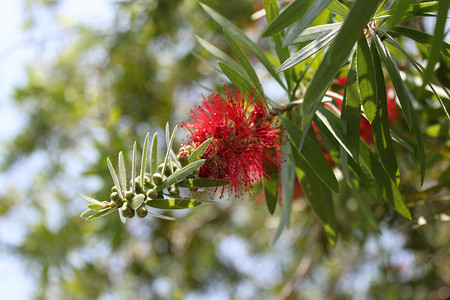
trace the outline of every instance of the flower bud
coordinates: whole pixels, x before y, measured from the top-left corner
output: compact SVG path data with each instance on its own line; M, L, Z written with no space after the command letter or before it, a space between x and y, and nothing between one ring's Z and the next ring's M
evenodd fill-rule
M153 182L157 185L161 183L162 183L162 175L159 173L154 173L152 177L153 178Z
M158 191L157 193L156 189L150 189L149 191L148 189L147 196L147 197L151 199L152 200L156 199L158 196Z
M138 209L137 207L136 213L139 218L145 218L143 217L147 216L148 212L146 208L142 206L141 205Z
M110 198L113 202L117 202L115 203L119 202L120 199L121 201L120 196L118 193L119 192L113 192L110 194Z
M155 186L155 184L153 182L149 181L148 182L144 182L146 183L144 184L145 188L149 189L153 189Z
M112 194L114 192L118 192L118 190L116 186L113 186L111 189Z
M185 155L178 154L177 156L177 160L179 161L182 166L186 165L188 160L188 157Z

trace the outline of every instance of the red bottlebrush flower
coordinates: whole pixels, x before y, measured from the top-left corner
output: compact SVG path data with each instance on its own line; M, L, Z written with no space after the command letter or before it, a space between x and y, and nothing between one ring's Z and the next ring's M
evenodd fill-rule
M200 170L199 176L205 178L217 178L231 181L227 187L228 191L233 192L237 195L242 194L242 189L248 188L255 182L261 180L263 176L267 176L267 166L280 166L280 159L276 149L283 143L283 137L280 127L275 126L275 120L269 113L261 98L255 98L253 94L247 95L236 90L234 94L225 87L226 91L225 97L219 94L211 94L207 99L203 97L202 105L192 109L189 115L193 122L181 125L191 134L190 143L197 147L207 139L212 138L212 141L202 157L207 160Z

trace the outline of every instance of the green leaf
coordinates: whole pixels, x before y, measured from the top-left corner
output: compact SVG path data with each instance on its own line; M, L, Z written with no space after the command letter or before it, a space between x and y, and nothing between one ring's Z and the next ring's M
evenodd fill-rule
M356 0L339 32L325 55L314 76L308 86L304 97L303 122L304 131L300 147L302 147L304 138L316 111L319 106L323 96L326 92L341 66L348 56L354 46L355 42L359 39L370 18L375 11L380 0L373 1L371 0Z
M374 187L377 197L385 199L399 214L410 220L411 220L411 215L409 210L405 202L394 181L391 179L386 171L376 158L370 151L370 150L365 143L361 142L360 145L360 156L365 165L371 172L375 178L374 183Z
M283 204L280 218L280 222L274 237L273 242L275 244L285 227L289 227L290 222L290 218L291 208L294 190L294 184L282 184L282 196L284 200ZM295 179L295 166L294 162L292 158L288 158L281 163L281 183L293 183ZM287 157L289 155L291 150L291 146L289 140L281 147L281 153L286 153Z
M138 195L134 196L130 204L131 208L136 209L142 204L146 197L144 194L136 194Z
M165 174L165 171L166 165L169 165L169 168L172 168L172 165L167 163L169 162L169 158L172 147L176 132L177 128L177 126L175 126L169 140L169 123L167 123L166 126L166 141L167 147L164 162L161 174Z
M337 32L341 27L343 23L339 22L341 23L336 23L321 25L314 26L307 28L290 43L295 44L314 40L325 35L330 32L335 31Z
M239 90L247 92L251 92L253 90L253 86L243 75L233 68L225 63L218 60L218 64L223 73L232 81L235 86L239 88Z
M309 202L313 210L321 221L323 222L330 244L335 246L337 238L337 234L332 195L327 186L323 184L323 183L316 174L312 167L310 166L305 158L301 156L297 149L292 146L292 155L293 155L296 167L296 173Z
M316 39L301 49L289 58L278 68L277 72L281 72L293 67L310 57L314 54L319 51L327 45L334 39L338 32L339 31L331 31L320 37Z
M88 207L89 208L93 210L100 210L103 206L104 205L98 204L89 204Z
M344 17L348 14L348 7L343 4L337 0L332 0L329 4L327 8L332 12L341 16Z
M224 186L229 184L229 181L221 179L211 178L197 178L195 179L189 179L181 181L178 184L179 187L186 188L198 188L215 187Z
M149 134L148 132L145 138L144 144L142 152L141 165L140 178L141 182L141 186L144 187L144 183L145 171L147 164L147 158L148 146Z
M229 56L224 52L207 41L198 36L195 36L200 45L202 46L209 52L219 60L224 62L229 65L236 70L240 71L238 72L243 72L243 70L241 66L237 63Z
M340 145L348 154L351 158L352 157L356 162L358 158L357 151L353 147L353 145L347 137L341 125L334 115L330 111L323 107L319 107L319 109L317 112L317 116L334 137L338 141ZM305 136L305 134L302 135Z
M356 157L358 157L360 134L361 112L361 97L359 93L356 71L356 53L354 53L351 63L351 66L347 76L347 79L345 89L342 113L341 118L345 125L345 131L350 143L355 152Z
M135 187L136 163L136 148L137 146L135 141L133 145L132 160L132 170L131 175L132 189L133 193L135 191Z
M149 211L148 210L148 214L158 218L171 221L176 220L172 217L171 217L163 215Z
M327 7L331 0L322 0L320 1L314 1L302 17L292 26L287 35L284 41L284 45L289 45L298 35L302 33L315 18Z
M84 220L89 221L102 217L103 217L111 213L116 210L113 208L109 208L102 210L98 211L95 213L91 215Z
M439 1L438 8L438 14L435 26L433 37L426 68L423 75L423 87L429 82L434 70L435 65L438 61L440 56L439 54L441 47L442 42L444 39L444 34L447 17L450 1L446 0L442 0L444 1Z
M420 43L425 44L431 45L433 40L433 36L421 31L416 30L412 28L400 26L397 26L389 30L392 32L403 35ZM445 55L450 56L450 44L448 43L445 40L441 42L443 46L441 50L442 50Z
M151 148L150 158L151 156L150 165L151 175L153 175L157 170L157 157L158 139L158 134L156 131L153 136Z
M210 138L206 140L192 152L188 159L188 163L191 163L196 161L201 158L202 154L203 155L207 148L210 144L212 140L212 138Z
M201 6L210 17L215 20L218 24L224 28L226 28L229 33L248 50L261 62L276 81L286 90L286 87L265 54L264 51L245 35L239 28L224 17L208 6L202 3L200 3Z
M108 168L112 177L113 181L122 200L124 200L124 196L122 192L123 191L120 185L117 175L111 162L109 158L107 158L107 162Z
M295 149L299 154L309 165L316 174L323 182L324 184L337 193L339 192L339 185L331 167L317 143L315 143L313 139L308 136L305 141L304 145L300 153L298 147L299 143L301 139L302 133L301 129L295 124L291 121L285 118L280 117L281 121L287 132Z
M281 31L291 24L298 20L304 15L307 10L315 1L311 0L295 0L290 3L277 17L275 17L262 34L262 37L268 37L272 35Z
M98 200L88 196L82 194L76 193L75 193L78 197L82 198L82 199L97 205L102 205L102 202Z
M390 10L393 12L392 17L389 19L391 27L396 25L396 24L400 22L403 17L408 9L411 3L411 0L397 0L394 5L394 8Z
M365 113L369 122L372 123L376 113L377 103L377 99L375 95L375 87L376 83L375 80L374 69L372 59L369 47L367 41L366 37L363 35L358 41L357 52L357 76L359 87L359 91Z
M147 205L154 208L163 209L183 209L192 208L197 206L205 202L200 200L185 198L168 198L166 199L159 199L151 200L147 202Z
M127 190L126 177L125 163L124 160L122 151L120 151L118 156L119 168L119 181L121 185L121 187L125 190Z
M372 30L369 30L372 40L375 44L379 54L389 74L401 105L403 114L410 130L412 130L416 138L417 146L416 154L419 162L421 173L421 183L423 184L425 173L425 160L424 145L421 131L409 94L397 68L389 52L386 47Z
M262 89L262 86L254 69L248 59L244 53L237 44L233 37L230 35L226 29L224 29L224 33L228 43L243 67L248 76L252 82L255 88Z
M204 159L200 159L200 160L195 161L180 169L179 169L167 178L160 184L156 187L156 191L161 191L173 184L183 179L192 173L204 164L205 160Z
M399 174L399 170L391 140L389 124L386 90L382 68L375 45L371 45L376 82L376 97L378 101L376 116L372 124L372 130L376 146L382 162L387 172L398 186L400 179Z
M408 53L388 34L380 29L379 28L379 32L381 32L384 36L386 41L388 42L398 49L411 63L416 69L423 78L423 73L424 67L421 65ZM450 119L450 115L441 97L437 92L431 83L428 83L428 86L438 99L446 114L448 119ZM448 98L450 98L450 94L447 89L448 88L444 87L433 75L433 82L440 86L442 89L446 94Z
M80 217L84 219L86 219L92 215L98 212L96 211L98 210L94 210L91 209L87 210L82 213L81 213Z
M273 215L274 211L275 211L278 200L279 190L278 170L276 170L269 173L269 177L264 176L263 179L263 184L265 199L268 210L271 215Z

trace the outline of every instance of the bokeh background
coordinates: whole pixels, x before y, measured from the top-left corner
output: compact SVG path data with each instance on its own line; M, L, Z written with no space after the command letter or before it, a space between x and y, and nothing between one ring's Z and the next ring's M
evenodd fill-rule
M340 237L337 248L330 247L317 219L301 197L294 201L291 224L274 246L272 242L279 220L279 212L271 216L256 191L252 199L230 200L222 199L215 204L175 213L177 221L171 222L148 217L142 220L135 218L123 225L116 214L86 223L79 216L87 203L75 196L75 191L107 200L112 183L106 164L106 158L124 150L128 156L134 140L141 142L147 132L162 131L167 121L173 126L186 119L186 113L208 93L228 81L214 66L214 59L196 43L195 34L229 52L222 30L211 21L194 0L141 0L137 1L83 0L20 0L2 1L0 13L0 115L0 299L343 299L446 299L450 297L449 226L448 206L423 205L413 208L424 217L408 222L380 205L373 211L381 224L378 231L361 217L357 200L344 202L335 199ZM263 8L261 0L203 1L237 24L255 40L265 25L265 18L255 19L254 13ZM262 79L266 95L282 102L282 96L269 79ZM424 29L432 33L433 23L422 19ZM184 134L180 130L177 143L183 142Z

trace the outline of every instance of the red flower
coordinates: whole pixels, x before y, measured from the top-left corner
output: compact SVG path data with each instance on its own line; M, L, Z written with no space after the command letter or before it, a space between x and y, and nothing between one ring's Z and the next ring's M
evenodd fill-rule
M267 176L267 166L280 166L280 160L277 150L282 143L282 133L279 127L275 126L275 121L268 111L261 98L254 98L254 94L246 95L236 90L234 94L225 87L227 93L225 97L219 94L213 94L204 99L201 106L190 110L191 123L183 123L183 127L189 132L191 145L198 146L206 140L212 137L212 141L202 157L206 159L205 163L200 169L199 176L205 178L217 178L231 181L227 187L228 191L238 195L242 194L242 189L248 188L255 182L261 180L263 176Z

